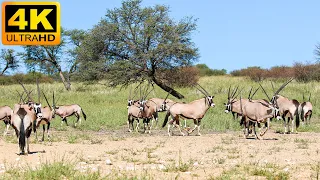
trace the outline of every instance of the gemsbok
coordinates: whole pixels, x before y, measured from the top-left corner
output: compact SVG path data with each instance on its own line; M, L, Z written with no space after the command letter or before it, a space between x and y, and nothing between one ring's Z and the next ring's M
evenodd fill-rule
M197 84L200 88L195 87L206 97L197 100L191 101L193 102L182 104L184 103L176 103L171 106L167 111L167 113L164 121L162 127L165 127L168 121L169 116L173 117L172 118L168 125L168 135L171 136L170 131L170 124L176 123L181 134L184 136L180 128L179 118L180 116L185 118L194 120L195 127L187 132L188 134L192 133L196 128L198 131L197 135L201 135L200 133L200 129L201 121L204 116L209 108L211 107L215 107L215 105L213 101L214 96L209 95L209 93L202 87L198 84Z
M53 110L53 118L57 115L61 117L62 118L61 125L62 125L64 120L68 127L67 118L68 117L74 115L77 117L77 121L76 121L75 126L76 128L78 121L80 125L81 123L81 112L83 116L86 121L86 117L87 117L83 110L80 106L81 105L76 104L68 105L57 106L56 103L54 93L53 91L53 102L52 106Z
M311 93L310 93L308 101L305 101L304 94L303 95L303 104L302 102L299 106L299 114L303 123L310 124L310 120L312 116L312 111L313 107L310 98L311 100ZM308 119L309 117L309 121Z
M263 136L267 131L270 127L270 118L276 117L279 118L279 110L277 105L276 102L268 104L264 102L259 102L248 101L244 104L242 104L242 99L240 93L240 108L242 116L242 120L246 125L248 121L250 121L257 124L258 123L265 123L266 125L266 129L262 132L260 132L260 136ZM256 139L260 139L257 135L256 131L256 127L257 126L253 125L254 134ZM246 128L245 137L247 138L249 134L248 133L248 126L244 128Z
M26 148L28 154L30 153L30 149L29 147L30 141L30 137L34 124L37 120L42 118L41 107L41 106L40 102L36 103L34 103L23 85L20 83L23 87L29 98L28 104L24 104L23 102L22 95L20 95L20 101L19 103L14 105L12 117L11 115L11 124L16 133L18 140L19 147L19 151L18 151L20 155L24 155L25 154L25 150Z
M42 118L37 120L35 125L37 129L41 125L43 125L43 132L41 141L44 141L45 126L46 124L47 126L47 138L50 139L49 131L52 118L54 118L54 112L52 106L51 107L46 96L44 92L42 92L46 101L48 106L42 107L41 110L42 114ZM36 135L36 139L38 139L37 136L37 132Z
M4 136L6 136L6 134L7 134L11 123L10 122L13 111L9 106L1 106L0 109L0 120L3 120L6 126L6 128L4 132Z
M298 114L299 102L295 99L293 99L291 100L281 95L279 95L279 92L290 83L293 79L294 78L291 78L281 86L274 94L271 99L271 103L273 103L276 101L279 107L280 113L281 116L284 121L284 133L289 133L289 127L290 119L292 123L291 128L291 133L294 133L294 127L296 127L295 130L296 133L299 126L300 122L299 112ZM288 117L287 121L286 118L286 117ZM294 119L295 116L295 121Z

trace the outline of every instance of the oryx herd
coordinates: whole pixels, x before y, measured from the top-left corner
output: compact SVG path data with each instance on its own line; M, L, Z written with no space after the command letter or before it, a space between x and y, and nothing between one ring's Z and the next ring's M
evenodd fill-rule
M64 120L67 125L67 117L74 115L77 117L77 121L74 126L76 126L78 122L81 123L80 112L86 120L86 116L81 107L77 104L61 106L57 106L57 102L55 101L54 92L53 93L53 101L51 106L44 92L40 90L39 84L37 79L37 93L38 97L37 101L34 101L31 95L32 90L28 91L24 85L20 83L23 89L23 93L17 92L19 96L19 102L13 105L13 110L8 106L4 106L0 107L0 120L3 120L6 125L6 129L3 135L6 135L8 131L9 126L11 125L15 131L18 141L19 147L18 154L30 153L29 145L30 141L30 137L33 131L36 136L36 140L38 140L36 131L39 126L43 124L43 132L41 141L44 141L44 134L46 129L48 139L50 138L49 134L50 124L53 118L57 115L62 118L61 125ZM41 91L48 106L42 107L41 99ZM47 124L47 128L45 127Z
M289 99L279 94L293 79L292 77L276 90L274 88L272 82L271 84L274 92L271 98L260 83L258 88L254 90L251 88L247 99L242 97L242 90L237 87L231 91L231 85L228 90L227 102L225 104L225 113L231 112L233 116L233 119L240 117L240 125L244 127L244 136L247 138L252 131L256 139L260 139L256 132L256 125L260 128L262 124L265 128L260 131L260 136L263 136L270 127L270 120L274 118L284 120L284 133L290 133L289 127L291 122L291 133L296 133L301 119L303 123L310 123L310 119L312 115L312 105L310 101L311 93L310 93L308 101L305 101L303 96L304 102L300 104L296 99ZM171 137L171 127L176 127L183 136L185 135L180 128L180 118L185 120L190 119L194 121L194 128L187 127L185 122L184 129L188 135L197 129L197 135L201 135L200 130L201 121L210 107L215 107L215 103L213 101L214 96L210 95L203 87L198 84L194 86L204 95L204 97L188 103L178 102L168 99L168 95L171 93L170 91L165 99L157 98L146 99L152 90L148 92L148 87L144 88L147 90L141 90L140 83L134 90L135 94L132 98L131 88L130 91L127 108L128 108L128 132L139 131L140 119L143 120L144 128L143 132L150 132L153 126L153 121L158 122L158 112L166 112L162 127L165 127L168 122L167 134ZM253 99L254 96L261 87L267 99ZM137 90L140 85L140 99L134 99L137 93ZM135 121L137 122L135 128L134 125Z
M300 119L305 123L309 123L312 115L311 92L307 101L303 95L303 102L301 103L294 99L289 99L279 94L293 79L291 78L276 90L275 90L272 83L274 94L270 97L267 93L264 88L260 83L258 88L254 90L251 87L248 98L243 98L243 88L236 87L232 90L231 85L227 90L227 99L225 105L225 113L231 112L234 120L240 118L240 124L244 129L244 136L247 138L252 132L257 140L259 137L256 132L256 127L264 126L264 130L260 131L260 136L263 136L270 127L270 120L274 118L284 120L284 133L290 133L289 127L291 122L291 133L295 133L300 124ZM138 132L140 127L140 120L143 120L143 132L151 133L152 128L158 127L158 112L165 112L165 118L161 127L167 126L167 132L170 137L172 134L172 128L177 128L182 136L190 134L197 129L197 135L201 135L200 130L201 122L210 107L214 108L216 106L214 102L214 96L197 83L194 87L204 96L202 98L194 100L188 103L182 102L178 102L168 99L171 90L165 98L153 98L147 99L148 96L154 89L149 90L150 83L143 88L141 82L134 90L130 89L127 107L128 112L127 123L129 132L136 131ZM13 105L13 110L8 106L4 106L0 107L0 120L3 120L6 125L4 136L7 134L10 124L15 131L18 140L19 148L19 154L30 153L29 147L30 137L33 131L37 139L37 129L42 124L43 130L41 141L44 141L44 135L46 130L48 140L50 138L49 131L51 122L56 115L61 116L61 125L65 122L68 126L67 117L74 115L78 118L74 126L81 122L81 113L86 121L86 115L83 110L78 104L59 106L58 107L54 92L52 92L52 104L50 104L46 94L40 88L37 80L36 86L37 96L37 102L31 96L32 90L28 90L21 82L20 84L23 90L21 94L18 90L19 102ZM267 99L252 99L259 89L262 89ZM194 121L194 128L187 127L186 122L189 119ZM42 94L48 106L42 107L41 94ZM184 129L180 128L180 117L184 122ZM140 97L135 99L135 97L138 93L138 89L140 89Z

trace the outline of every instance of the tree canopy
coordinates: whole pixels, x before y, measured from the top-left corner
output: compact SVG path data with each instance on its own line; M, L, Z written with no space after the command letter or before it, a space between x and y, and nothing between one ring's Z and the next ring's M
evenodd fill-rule
M108 10L105 16L88 34L80 46L77 57L79 61L79 70L86 73L82 73L85 79L89 80L101 77L106 77L110 80L112 85L127 85L131 83L147 80L155 83L160 87L178 98L184 98L181 94L162 82L162 80L157 78L156 73L166 72L163 70L173 69L179 67L189 66L198 60L198 51L191 39L191 33L196 30L196 20L192 17L186 17L178 21L173 20L169 15L169 7L161 5L156 5L152 7L142 7L141 0L129 0L123 2L121 7Z

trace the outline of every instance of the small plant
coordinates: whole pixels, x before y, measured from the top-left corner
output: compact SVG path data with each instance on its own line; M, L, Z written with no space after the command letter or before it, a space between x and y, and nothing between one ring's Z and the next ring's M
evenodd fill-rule
M68 136L68 143L73 144L77 142L78 138L78 136L72 134Z
M193 162L194 161L190 160L186 163L182 161L181 154L181 150L179 150L179 159L178 164L174 163L171 164L166 166L165 167L163 171L166 172L186 172L191 170L193 166L192 167Z
M226 136L228 137L222 137L221 140L223 144L232 144L235 139L234 137L230 137Z
M320 162L316 162L316 164L311 165L311 169L314 171L311 176L312 179L318 179L316 180L320 179Z
M297 146L298 149L308 149L309 145L309 141L304 139L295 139L294 142L297 143L298 143Z
M103 139L95 138L94 138L90 140L90 143L93 144L102 144L103 143Z
M224 164L226 160L225 158L219 158L215 160L218 162L216 163L220 164Z

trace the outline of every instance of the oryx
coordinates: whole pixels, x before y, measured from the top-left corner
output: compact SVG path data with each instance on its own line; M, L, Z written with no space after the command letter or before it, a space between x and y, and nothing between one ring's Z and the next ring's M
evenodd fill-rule
M143 120L144 126L144 132L148 127L148 132L151 133L151 129L152 125L150 125L150 120L154 119L154 121L158 121L158 107L157 103L151 100L146 100L147 96L153 91L153 89L148 92L150 93L147 93L149 87L147 87L145 92L146 94L141 96L141 93L140 96L141 97L140 100L138 102L140 111L140 115ZM153 120L152 123L153 125ZM139 123L138 124L139 126Z
M3 120L6 126L6 128L4 132L4 136L6 135L10 126L10 122L13 111L9 106L1 106L0 109L0 120Z
M20 103L14 105L13 112L11 118L11 124L14 129L15 129L16 135L18 139L19 145L19 154L25 154L25 147L27 150L28 155L30 153L29 144L30 137L34 124L36 121L42 119L41 106L40 102L36 103L34 103L25 88L22 83L20 83L23 87L23 89L27 92L28 98L29 96L28 104L24 104L22 99L22 95L20 95Z
M83 116L86 121L86 117L87 117L82 108L78 104L66 105L59 106L55 105L58 103L55 100L54 91L53 94L53 102L52 107L53 111L53 115L52 117L54 118L56 114L62 118L61 123L62 126L64 120L68 127L67 118L68 117L74 115L77 117L77 122L76 120L75 126L76 128L78 121L80 125L81 123L81 112Z
M168 125L168 134L170 137L170 124L173 124L175 121L181 134L184 135L181 131L179 124L179 116L183 117L187 119L193 119L194 121L195 126L192 130L188 131L188 134L192 133L197 127L198 131L197 135L201 135L200 132L200 124L202 119L207 111L210 107L215 107L215 105L213 101L214 96L209 95L209 93L202 87L198 84L198 86L201 88L197 88L201 93L205 95L205 97L185 104L181 103L176 103L171 106L167 111L167 113L164 121L162 127L163 127L167 124L169 116L173 117L172 118Z
M311 97L311 93L310 93L308 101L306 101L304 97L304 92L303 95L303 104L302 102L299 106L299 114L303 123L305 122L306 124L310 124L310 120L312 116L312 111L313 107L310 99ZM308 119L309 117L309 121Z
M279 118L279 109L276 103L277 102L271 103L265 103L265 101L248 101L247 100L245 104L242 104L242 99L240 93L240 108L242 116L242 121L246 123L247 121L251 121L254 123L268 123L264 132L260 132L260 136L263 136L269 128L270 126L270 118L276 117ZM259 138L256 133L255 125L253 125L254 132L256 139L260 139ZM245 136L248 137L248 133L245 133ZM248 127L246 127L247 132L248 131Z
M36 128L38 128L42 123L43 127L43 133L41 141L44 141L44 135L45 129L45 125L47 125L47 136L48 140L50 138L49 131L52 118L54 118L54 111L52 107L49 103L47 98L44 92L42 91L44 97L46 101L48 106L42 107L41 110L42 114L42 118L38 120L37 120L36 124ZM37 138L37 132L36 134L36 140Z
M288 84L294 79L292 78L291 78L280 87L274 94L271 99L272 104L273 103L276 101L279 107L280 113L281 116L284 121L284 133L290 133L288 132L290 131L287 132L287 127L288 129L289 130L289 124L290 120L292 121L291 132L292 134L294 131L294 127L295 125L297 129L298 128L300 123L300 118L298 113L299 103L296 99L293 99L291 100L283 96L279 95L279 92ZM286 117L288 117L287 121L286 122ZM295 116L295 121L294 119Z

